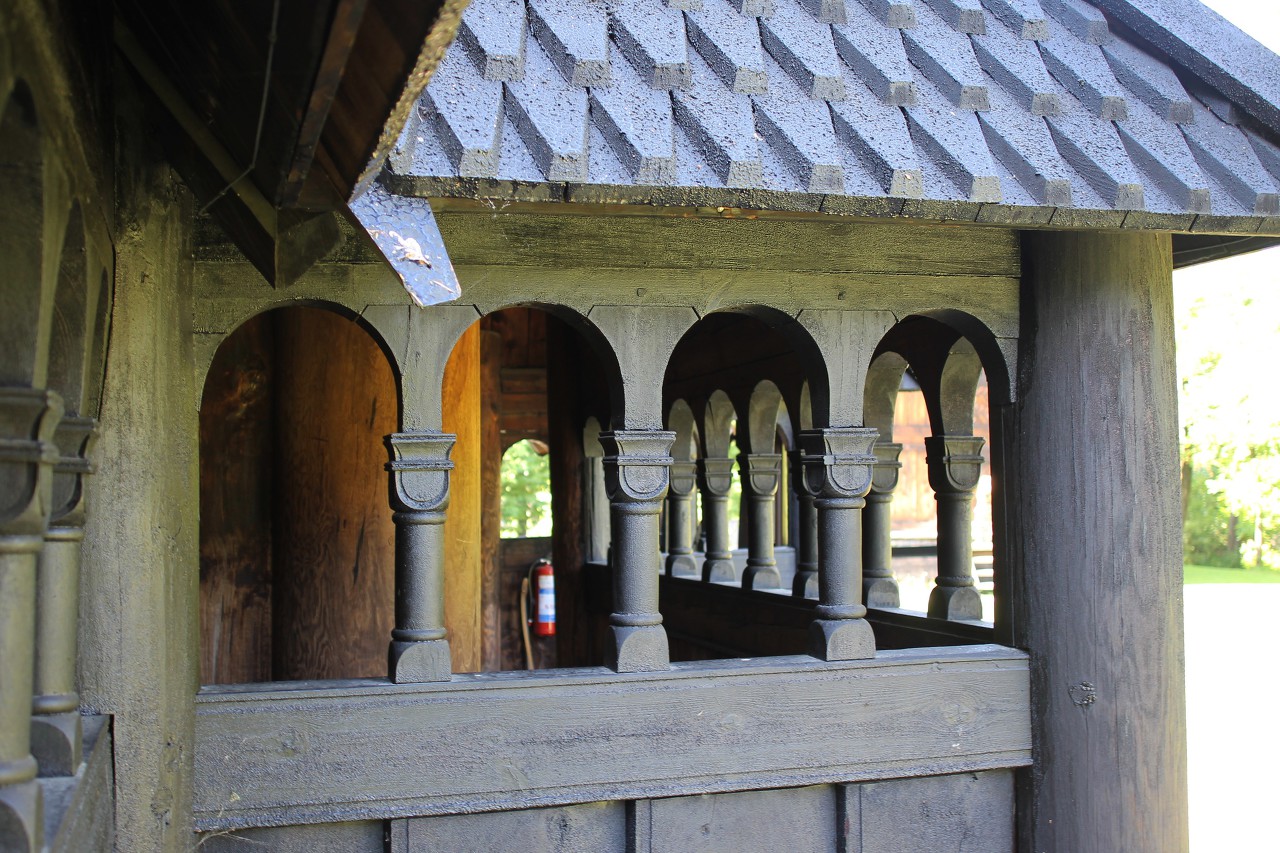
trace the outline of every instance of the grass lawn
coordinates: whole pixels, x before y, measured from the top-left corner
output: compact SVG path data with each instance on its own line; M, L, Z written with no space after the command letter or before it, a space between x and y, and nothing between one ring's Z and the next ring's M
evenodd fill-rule
M1238 583L1250 584L1263 583L1280 583L1280 571L1265 568L1253 569L1243 569L1221 568L1196 565L1184 565L1184 584L1215 584Z

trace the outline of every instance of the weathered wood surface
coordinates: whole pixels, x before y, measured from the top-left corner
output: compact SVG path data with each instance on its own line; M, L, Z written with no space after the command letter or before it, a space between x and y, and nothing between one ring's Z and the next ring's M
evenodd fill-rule
M977 853L1011 853L1014 849L1014 783L1012 771L989 771L980 773L901 779L845 786L839 795L845 798L844 811L848 814L858 811L857 827L848 827L841 853L949 853L956 850Z
M782 790L767 790L656 799L652 801L650 851L680 851L684 853L719 853L723 851L809 853L826 853L835 849L839 830L833 786L820 785Z
M201 834L198 838L198 853L333 853L386 853L386 825L384 821L356 821L350 822L239 829L232 831L217 831Z
M580 853L622 853L626 851L626 803L614 801L548 808L516 810L498 813L452 815L421 819L396 820L391 822L390 853L433 853L438 850L453 853Z
M46 779L41 782L45 813L45 839L50 853L109 853L115 849L115 781L113 767L113 743L109 718L105 716L84 716L83 721L83 750L84 762L77 776Z
M620 675L601 669L455 676L449 684L393 685L380 681L298 685L289 691L263 685L203 691L197 698L194 811L200 829L438 814L942 773L1022 766L1029 762L1029 675L1023 654L993 645L963 648L884 652L874 661L826 663L805 657L674 665L669 672Z
M445 543L444 583L445 617L453 669L456 673L482 670L482 571L481 536L482 532L481 405L481 358L480 329L478 321L462 334L446 365L443 386L443 399L448 401L443 414L444 431L457 436L451 455L454 467L450 475L450 500L444 527Z
M387 494L385 435L396 431L396 386L391 367L382 351L362 327L332 312L304 307L273 315L276 346L275 447L278 481L273 497L273 678L281 680L380 676L386 672L386 651L394 614L394 529Z
M1011 596L1012 641L1033 655L1037 770L1024 777L1020 794L1020 847L1030 851L1185 851L1188 847L1187 782L1176 400L1169 236L1066 233L1028 236L1025 246L1028 338L1020 397L1011 419L1012 450L1003 458Z

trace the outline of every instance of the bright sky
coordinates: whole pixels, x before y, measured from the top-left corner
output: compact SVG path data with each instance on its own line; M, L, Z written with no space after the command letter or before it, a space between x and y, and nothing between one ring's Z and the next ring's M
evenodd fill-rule
M1206 5L1280 55L1280 4L1273 0L1201 0Z

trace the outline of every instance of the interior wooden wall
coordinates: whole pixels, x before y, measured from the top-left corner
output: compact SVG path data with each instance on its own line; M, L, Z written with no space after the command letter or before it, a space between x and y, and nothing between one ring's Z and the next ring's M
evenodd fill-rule
M458 436L451 457L455 466L450 479L450 502L445 525L445 622L449 634L453 671L472 672L482 670L482 586L481 509L482 505L481 352L481 328L477 322L465 332L455 346L446 367L443 389L445 404L443 428Z
M386 357L366 331L352 321L321 308L295 307L265 313L244 324L220 347L207 378L201 414L201 683L377 676L385 674L387 643L394 616L394 533L388 500L383 437L397 427L396 381Z

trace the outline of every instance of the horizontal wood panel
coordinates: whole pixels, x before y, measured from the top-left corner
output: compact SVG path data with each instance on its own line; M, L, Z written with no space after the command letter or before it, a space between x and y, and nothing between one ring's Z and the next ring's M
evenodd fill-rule
M493 263L522 266L618 268L626 267L807 270L811 271L941 275L1020 275L1020 261L1017 231L897 222L803 222L656 217L592 218L568 215L530 214L498 216L442 212L436 218L454 264Z
M443 685L393 685L379 681L240 686L203 692L197 697L195 815L199 830L292 823L414 816L958 772L1025 765L1030 761L1029 675L1024 654L995 645L885 652L873 661L826 663L805 656L676 664L670 672L620 675L598 668L542 672L462 675Z

